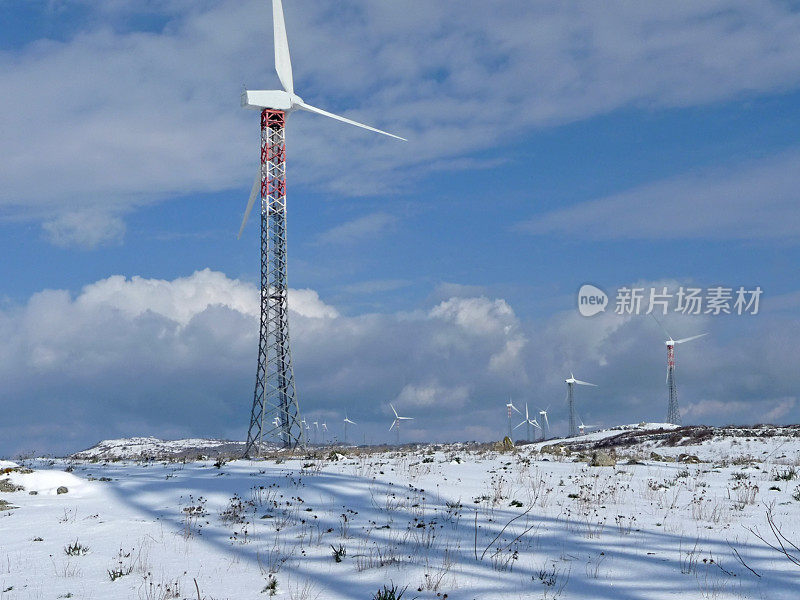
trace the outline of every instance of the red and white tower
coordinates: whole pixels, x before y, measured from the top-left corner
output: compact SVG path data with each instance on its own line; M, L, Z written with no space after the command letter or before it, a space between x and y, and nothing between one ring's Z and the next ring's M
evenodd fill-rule
M400 137L309 105L294 93L293 76L281 0L273 0L275 67L283 90L242 91L242 104L245 108L259 110L261 117L261 161L239 233L240 237L257 197L261 199L261 302L260 332L256 384L252 406L245 455L260 452L265 437L280 441L284 447L293 448L305 441L293 374L289 337L286 223L286 165L285 128L287 115L296 110L305 110L402 140ZM265 429L270 423L275 425L270 429Z

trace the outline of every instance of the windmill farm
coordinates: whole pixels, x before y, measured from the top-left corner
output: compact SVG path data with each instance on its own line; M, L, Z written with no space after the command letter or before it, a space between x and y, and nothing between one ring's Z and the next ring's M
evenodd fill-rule
M401 141L408 141L400 136L341 116L308 104L296 93L282 0L272 0L274 67L282 88L277 90L252 90L245 87L241 94L241 106L259 113L261 142L259 163L237 237L243 237L251 213L258 198L260 211L260 319L255 382L244 456L258 456L267 444L276 444L288 449L320 444L329 439L327 423L316 421L308 422L303 418L293 369L289 320L288 275L289 256L287 246L287 192L286 129L288 116L295 111L303 111L326 117ZM509 400L507 404L507 437L512 440L531 442L536 438L546 440L552 435L548 413L551 403L544 409L530 410L528 400L524 405L524 413ZM667 337L668 360L667 371L668 404L666 423L681 424L675 376L674 346L697 339L705 334L674 340L658 322ZM570 371L564 403L567 414L567 437L583 436L589 427L583 424L576 407L575 386L599 387L595 384L576 379ZM412 421L415 417L400 416L393 405L389 403L393 418L388 431L394 432L396 445L401 443L401 422ZM345 411L342 423L344 445L348 443L348 426L356 426ZM586 394L584 406L592 406L592 394ZM518 424L511 423L514 413L523 419Z
M10 91L2 115L0 341L0 600L67 598L346 600L659 600L673 598L797 600L800 563L800 424L794 347L800 331L800 290L787 272L798 260L796 193L800 179L800 13L789 2L687 3L678 10L660 3L524 3L291 0L164 2L11 2L4 9L1 79Z

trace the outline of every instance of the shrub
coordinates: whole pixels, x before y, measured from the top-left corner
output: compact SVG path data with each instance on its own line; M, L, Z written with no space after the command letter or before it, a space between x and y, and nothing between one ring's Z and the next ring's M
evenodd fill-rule
M336 563L341 563L343 558L346 556L346 549L343 544L339 544L338 548L332 545L331 546L333 552L333 556Z
M390 587L385 586L374 595L373 600L400 600L406 592L407 587L399 588L392 583Z
M79 556L87 554L90 547L82 545L82 544L76 540L76 541L69 545L64 547L64 552L69 556Z

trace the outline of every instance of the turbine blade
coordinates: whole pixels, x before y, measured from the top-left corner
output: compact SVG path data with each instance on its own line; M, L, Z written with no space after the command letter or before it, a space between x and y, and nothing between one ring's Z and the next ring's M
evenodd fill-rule
M522 421L522 422L517 425L512 429L516 429L521 426L527 423L525 422L527 421Z
M254 204L256 197L259 195L261 186L261 167L259 166L254 183L253 184L247 206L237 238L240 239Z
M275 55L275 68L281 83L285 91L291 94L293 93L293 77L288 42L282 4L282 0L273 0L274 49Z
M389 429L390 432L394 427L397 422L396 420L394 421L393 421Z
M404 141L408 141L406 139L401 137L376 128L351 120L346 118L323 110L301 102L297 106L302 109L325 116L353 125L375 132L394 138Z
M390 407L392 410L396 418L398 417L398 414L391 403L390 402Z
M663 326L659 320L655 317L654 313L650 313L650 314L662 330L666 334L667 338L671 340L672 338L671 336Z
M690 341L697 339L706 335L708 335L708 333L704 333L702 334L701 334L678 340L675 340L674 344L678 344Z
M669 381L669 366L668 364L665 378L665 383L668 383Z
M599 387L595 384L579 380L575 380L575 383L581 385L586 385L595 387Z

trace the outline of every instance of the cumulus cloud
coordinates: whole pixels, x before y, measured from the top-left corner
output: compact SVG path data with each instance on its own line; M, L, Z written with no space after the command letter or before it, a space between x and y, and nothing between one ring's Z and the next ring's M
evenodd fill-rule
M292 348L301 408L310 419L327 419L333 433L345 409L359 424L359 434L376 443L387 439L389 401L416 419L402 434L416 440L494 439L505 432L504 406L509 396L533 408L547 408L554 431L563 430L566 415L564 378L571 372L600 386L576 392L579 413L585 421L600 424L662 419L666 410L664 334L649 317L621 318L609 313L585 319L572 309L536 322L522 322L505 299L456 296L419 311L345 316L311 290L290 290ZM133 435L242 437L250 408L258 333L258 289L253 285L207 269L172 280L113 276L88 285L75 295L63 290L47 290L34 294L24 303L0 308L0 455L26 450L66 452L105 438ZM778 312L752 317L704 318L698 321L674 314L665 324L677 336L709 329L712 335L677 349L679 398L687 419L704 422L796 419L798 375L792 361L800 324Z
M508 143L536 128L556 126L630 107L650 109L695 106L758 93L773 93L796 88L800 79L800 15L787 2L738 0L672 4L538 2L497 4L489 12L481 1L340 2L335 5L299 0L285 6L297 89L308 101L411 138L407 145L312 115L293 114L289 128L293 180L341 194L370 194L414 185L416 178L434 169L469 169L475 162L471 154ZM0 87L15 91L0 98L0 152L6 159L0 163L0 210L4 214L49 221L54 212L69 214L103 203L112 210L129 210L178 195L246 187L258 157L255 115L237 108L240 85L271 88L278 84L269 62L270 13L263 0L181 3L166 0L144 3L123 0L99 3L78 2L89 15L71 30L67 19L56 40L40 40L0 53ZM47 228L57 243L68 243L73 237L59 215ZM143 32L131 24L155 22L161 26ZM47 157L47 177L42 177L42 157ZM347 152L347 168L342 169L342 152Z
M26 303L0 312L0 377L5 382L0 394L0 412L16 411L16 422L0 421L0 453L20 450L25 443L43 450L60 450L106 437L144 433L159 435L227 435L240 437L252 393L258 330L258 290L252 285L206 269L174 280L113 276L86 286L75 296L64 290L46 290L33 295ZM508 336L498 322L487 328L463 319L458 323L423 312L344 317L313 290L290 290L293 348L299 389L310 415L338 410L351 402L353 412L380 419L388 402L395 399L419 407L429 400L444 406L466 405L472 398L469 392L503 384L491 366L494 355L503 352ZM471 302L474 315L514 322L513 310L486 298ZM452 304L432 309L433 315L454 310ZM64 435L52 435L60 426L50 423L56 413ZM503 307L494 318L495 305Z

